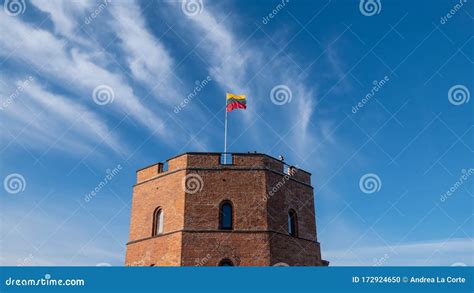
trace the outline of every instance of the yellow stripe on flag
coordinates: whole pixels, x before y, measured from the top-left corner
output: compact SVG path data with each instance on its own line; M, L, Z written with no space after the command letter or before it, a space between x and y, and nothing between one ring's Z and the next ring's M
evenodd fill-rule
M239 100L245 100L246 98L246 96L244 95L236 95L231 93L227 93L226 95L226 99L231 99L231 98Z

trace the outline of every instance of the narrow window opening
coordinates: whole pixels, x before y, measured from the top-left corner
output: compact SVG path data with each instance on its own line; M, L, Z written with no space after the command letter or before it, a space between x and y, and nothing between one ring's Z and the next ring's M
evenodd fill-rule
M153 227L152 236L155 236L163 233L163 226L164 218L164 214L161 208L160 207L155 210L153 218Z
M220 204L219 215L219 229L226 230L232 230L233 228L233 209L232 205L230 201L224 201Z
M296 237L298 236L298 233L297 216L296 212L292 209L288 212L288 231L289 235Z

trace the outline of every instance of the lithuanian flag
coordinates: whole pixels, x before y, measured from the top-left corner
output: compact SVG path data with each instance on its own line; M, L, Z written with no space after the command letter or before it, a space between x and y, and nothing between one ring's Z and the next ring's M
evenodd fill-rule
M236 95L231 93L227 93L226 96L226 111L229 112L235 109L246 109L246 96L244 95Z

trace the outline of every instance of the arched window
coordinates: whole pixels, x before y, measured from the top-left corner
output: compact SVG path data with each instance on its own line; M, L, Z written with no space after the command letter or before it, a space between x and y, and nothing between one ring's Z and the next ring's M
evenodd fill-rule
M155 236L163 233L163 220L164 214L160 206L155 211L153 217L153 227L152 236Z
M224 259L223 259L219 262L218 266L234 266L234 265L230 259L226 258Z
M295 211L296 210L290 209L288 213L288 231L289 235L294 236L298 236L298 232L297 215Z
M233 228L233 210L232 203L229 201L224 201L220 204L219 213L219 229L226 230L232 230Z

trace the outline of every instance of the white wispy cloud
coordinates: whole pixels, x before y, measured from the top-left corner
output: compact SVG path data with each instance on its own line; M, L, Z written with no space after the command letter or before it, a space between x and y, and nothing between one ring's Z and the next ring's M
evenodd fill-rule
M116 134L112 132L103 120L95 113L85 106L63 96L51 93L45 90L38 85L34 83L26 89L26 93L46 110L50 119L59 119L54 123L63 128L68 125L78 134L81 139L86 138L97 144L101 144L103 142L115 152L124 153L124 143L120 141L116 138Z
M79 95L86 102L92 102L92 93L94 88L103 84L110 86L115 94L114 102L109 107L119 114L127 113L134 119L154 133L165 135L165 126L162 119L157 116L149 107L142 104L139 99L123 77L100 66L94 61L94 54L89 54L73 47L69 49L67 41L57 38L49 32L41 29L36 29L18 20L4 15L2 10L0 17L0 25L4 29L0 41L0 55L9 58L16 58L24 60L34 67L36 71L43 73L47 77L59 81L63 86Z
M47 1L43 0L32 0L31 2L35 7L43 12L48 13L54 25L55 32L60 35L79 43L90 46L91 42L78 34L78 24L76 21L76 17L82 14L93 6L94 2L89 0L77 1L72 1L68 2L59 0L51 0Z
M187 26L187 28L198 31L195 35L200 37L199 42L206 52L206 60L211 61L210 73L221 85L225 89L240 92L247 92L250 90L245 83L245 79L249 77L248 72L250 66L258 66L254 63L259 61L255 53L248 50L239 50L238 46L241 45L241 41L225 26L224 22L218 22L217 17L209 9L204 9L202 13L189 18L190 22L194 25ZM178 9L175 13L182 13Z
M180 88L173 73L174 69L175 63L169 52L162 43L155 38L148 30L145 23L145 17L141 14L140 9L136 2L132 1L122 5L112 5L111 9L114 20L110 26L117 34L126 53L126 60L131 72L135 79L144 83L160 101L168 105L174 105L184 96L176 89Z
M443 266L458 265L462 264L471 266L474 265L474 240L467 238L462 238L458 239L435 240L380 246L373 246L359 247L348 250L335 250L323 251L323 258L330 261L331 265L340 266Z
M53 93L45 89L36 82L30 82L25 86L22 81L17 81L16 86L23 86L23 90L2 112L8 120L8 125L3 125L8 132L3 134L8 142L13 138L18 139L20 143L24 143L35 148L40 147L61 149L70 153L80 154L92 149L97 145L104 145L117 153L125 153L125 143L119 140L117 135L111 132L105 121L97 114L85 106L65 96ZM2 86L1 93L13 92L7 89ZM9 84L14 85L16 81L8 80ZM6 119L2 119L2 124L6 123ZM35 140L35 144L30 143Z

